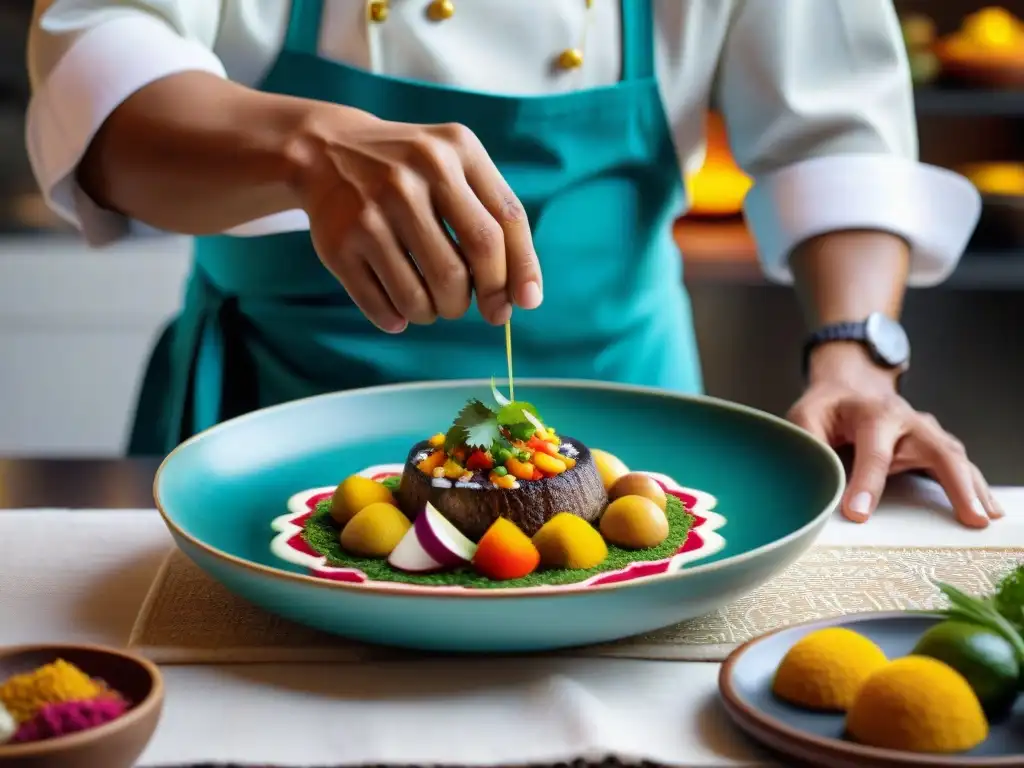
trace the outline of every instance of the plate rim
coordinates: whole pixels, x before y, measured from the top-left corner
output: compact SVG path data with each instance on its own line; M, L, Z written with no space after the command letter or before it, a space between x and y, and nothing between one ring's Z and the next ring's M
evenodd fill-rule
M864 765L905 766L909 768L1021 768L1024 764L1024 756L964 756L905 752L859 744L855 742L823 737L794 728L744 701L734 688L735 669L741 658L755 646L778 634L799 629L825 628L842 625L884 621L914 617L941 621L944 617L942 613L927 611L893 610L889 611L867 611L829 617L778 627L746 641L731 652L720 668L718 678L719 697L726 711L735 725L759 744L766 744L751 731L766 731L781 737L784 742L794 742L810 745L820 753L832 752L846 759L860 759L874 761ZM775 751L784 751L775 746Z
M682 393L648 386L587 380L525 377L516 381L521 385L551 389L586 389L621 392L702 404L726 411L743 414L787 432L811 445L828 460L837 482L834 494L821 511L799 528L769 543L724 559L633 582L621 582L576 589L565 589L542 595L533 590L516 588L431 595L429 599L441 600L534 599L563 599L586 595L600 595L611 591L633 589L663 581L683 579L742 563L782 548L824 524L837 507L846 487L845 469L837 453L826 443L800 427L780 417L751 407L712 396ZM473 386L490 387L492 379L488 378L412 382L374 386L314 395L267 407L229 419L200 432L179 444L163 458L154 476L152 493L157 511L172 534L209 556L226 564L267 577L324 589L384 597L408 599L412 596L372 585L330 581L253 562L214 547L186 532L172 520L163 507L159 493L159 486L165 468L179 452L212 434L269 412L300 407L309 402L406 391L455 389ZM508 379L494 379L499 383Z

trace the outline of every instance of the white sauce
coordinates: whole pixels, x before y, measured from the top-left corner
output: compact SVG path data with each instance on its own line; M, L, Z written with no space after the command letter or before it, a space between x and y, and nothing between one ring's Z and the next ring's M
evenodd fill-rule
M560 447L560 451L565 455L571 458L575 458L579 453L577 449L572 445L568 443L563 443Z
M449 479L445 478L432 478L432 486L436 488L452 488L452 483Z
M478 490L482 488L482 484L475 482L460 482L455 483L455 488L464 488Z

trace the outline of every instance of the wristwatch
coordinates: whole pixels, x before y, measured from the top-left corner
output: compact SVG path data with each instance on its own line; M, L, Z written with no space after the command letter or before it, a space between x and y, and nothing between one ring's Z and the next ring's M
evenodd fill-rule
M877 311L860 322L844 322L827 325L817 330L808 337L803 350L803 374L807 375L810 355L819 346L833 342L856 342L865 347L873 361L879 366L902 374L909 368L910 358L910 343L907 335L900 323Z

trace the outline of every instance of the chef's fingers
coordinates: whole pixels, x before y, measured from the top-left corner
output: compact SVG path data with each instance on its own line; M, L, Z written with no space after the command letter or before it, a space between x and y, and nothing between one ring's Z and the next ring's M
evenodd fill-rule
M395 170L382 204L397 237L412 256L423 277L438 315L447 319L458 319L468 310L472 299L472 289L469 271L457 248L439 220L433 207L429 182L410 168L401 167Z
M914 450L922 458L921 467L934 477L942 486L959 521L968 527L981 528L988 526L989 518L984 503L976 491L973 466L967 457L962 444L944 431L935 419L926 414L917 414L917 418L909 437L914 443Z
M854 449L853 464L842 506L843 515L854 522L866 522L875 509L884 490L891 466L896 445L904 433L904 424L901 418L889 415L865 413L864 420L856 426L853 443Z
M480 201L466 179L460 166L457 172L446 176L435 185L433 190L438 212L454 231L460 249L469 266L480 312L487 321L497 325L503 324L511 317L512 309L503 229Z
M534 247L531 230L524 206L495 166L479 139L469 129L457 124L438 126L446 137L458 149L467 182L477 197L502 229L511 300L522 308L533 309L539 306L543 298L543 284L540 263Z
M972 463L971 467L974 480L974 488L977 495L981 501L990 519L999 519L1005 516L1005 512L1000 504L992 492L991 489L979 468Z
M327 269L339 282L359 309L375 326L388 333L400 333L407 327L408 321L395 307L369 262L377 259L378 249L375 244L374 230L377 215L368 205L359 210L349 206L335 206L332 198L324 197L319 207L323 210L338 210L338 216L318 216L310 207L310 234L316 252Z
M817 404L801 400L787 413L787 420L800 427L820 440L828 442L828 438L821 412L821 407L824 403L818 400Z
M892 465L892 474L898 474L908 472L915 472L940 482L937 473L930 463L928 459L923 456L919 448L920 444L907 439L898 446ZM985 513L991 519L998 519L1005 516L1004 510L992 493L981 471L973 463L969 463L975 494L984 508Z
M394 334L404 331L408 324L407 320L400 314L391 301L373 269L364 257L339 259L332 267L332 271L359 309L372 323L385 332Z
M992 492L992 488L988 486L988 481L978 468L978 465L971 462L971 475L974 479L974 491L980 500L983 507L990 520L997 520L1001 517L1006 517L1006 513Z
M358 247L375 274L393 306L404 319L413 324L424 325L433 323L438 316L427 288L416 266L400 243L381 210L373 206L365 209L361 222L361 230Z

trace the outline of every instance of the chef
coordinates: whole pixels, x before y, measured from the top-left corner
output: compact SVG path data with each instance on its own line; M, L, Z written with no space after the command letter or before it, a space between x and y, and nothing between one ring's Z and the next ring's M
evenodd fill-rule
M130 450L162 454L195 432L252 409L327 391L422 379L487 377L503 371L503 324L512 316L518 375L599 379L696 393L703 387L690 311L670 225L686 206L685 173L700 166L708 105L723 112L737 161L756 181L744 204L768 279L794 283L809 325L804 357L807 388L789 417L832 445L854 445L855 463L842 510L853 521L868 520L891 473L921 469L942 483L962 524L981 528L1003 513L958 441L898 395L898 380L909 362L909 345L897 320L906 285L936 285L952 271L978 217L979 197L963 177L918 163L912 92L897 16L890 0L133 0L37 0L28 55L33 89L27 132L33 168L50 205L97 246L120 239L139 225L196 236L194 266L180 313L155 346L141 393Z

